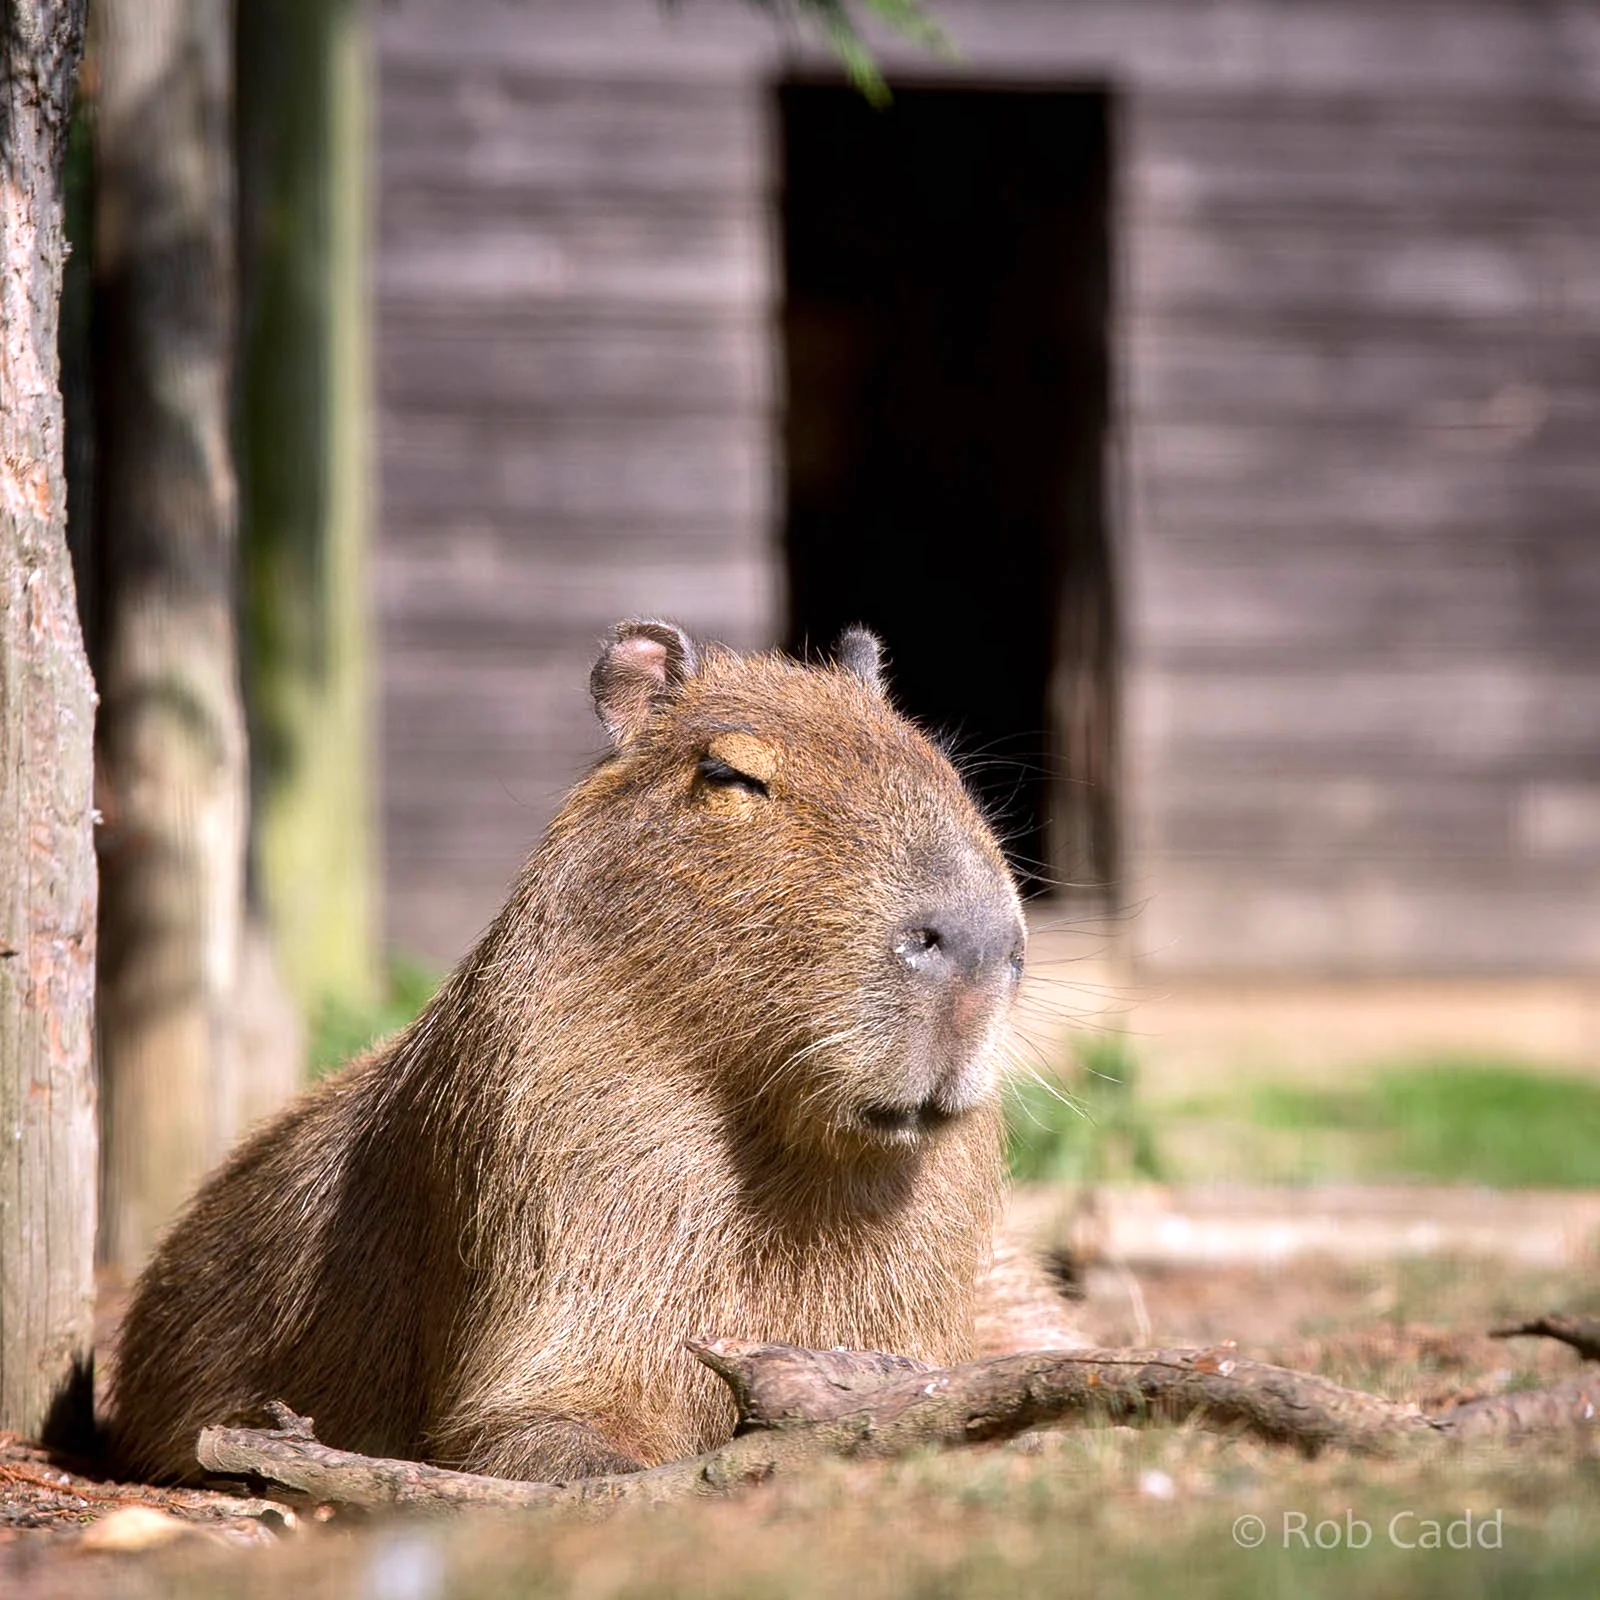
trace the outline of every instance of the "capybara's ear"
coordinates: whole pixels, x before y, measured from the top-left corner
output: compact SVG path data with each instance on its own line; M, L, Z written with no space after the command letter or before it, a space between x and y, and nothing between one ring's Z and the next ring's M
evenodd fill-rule
M698 654L692 641L680 627L660 620L638 619L618 622L591 673L590 688L596 710L614 745L620 750L640 733L657 705L677 692L683 683L699 670Z
M875 634L862 625L853 625L844 629L835 645L833 654L837 665L857 677L873 691L883 692L883 654L881 642Z

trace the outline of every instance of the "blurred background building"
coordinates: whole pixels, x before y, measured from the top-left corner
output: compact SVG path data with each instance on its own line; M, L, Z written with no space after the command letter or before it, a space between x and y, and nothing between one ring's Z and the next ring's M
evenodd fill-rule
M876 38L895 103L873 110L819 51L736 6L627 0L394 0L377 12L382 875L388 943L445 964L467 948L564 789L601 746L584 687L598 636L619 616L661 613L735 645L822 649L856 619L883 632L903 703L956 738L1034 889L1054 891L1040 926L1089 927L1108 982L1187 1006L1188 1037L1277 1015L1305 1050L1369 1025L1387 1041L1499 1038L1552 1057L1600 1057L1600 6L1497 0L939 0L956 59Z

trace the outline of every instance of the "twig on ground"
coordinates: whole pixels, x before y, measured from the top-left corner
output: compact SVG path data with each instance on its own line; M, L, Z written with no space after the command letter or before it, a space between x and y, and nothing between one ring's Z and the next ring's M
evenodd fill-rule
M1586 1360L1600 1362L1600 1318L1553 1313L1519 1324L1507 1324L1491 1330L1491 1337L1503 1339L1524 1336L1539 1336L1552 1338L1568 1344Z
M898 1454L922 1444L950 1445L1000 1439L1074 1415L1122 1421L1155 1418L1171 1421L1202 1414L1211 1427L1239 1427L1269 1441L1292 1443L1311 1453L1334 1444L1360 1450L1384 1448L1406 1434L1432 1431L1433 1423L1416 1410L1303 1373L1240 1358L1232 1348L1056 1350L992 1358L937 1370L883 1376L867 1398L839 1390L837 1364L851 1353L828 1352L829 1371L816 1367L817 1352L723 1340L708 1344L690 1341L689 1349L730 1384L746 1427L795 1429L817 1421L871 1415L875 1454Z
M1547 1438L1564 1430L1594 1424L1600 1416L1600 1381L1593 1374L1576 1376L1564 1382L1539 1389L1517 1390L1462 1403L1434 1417L1449 1436L1471 1442L1495 1439Z

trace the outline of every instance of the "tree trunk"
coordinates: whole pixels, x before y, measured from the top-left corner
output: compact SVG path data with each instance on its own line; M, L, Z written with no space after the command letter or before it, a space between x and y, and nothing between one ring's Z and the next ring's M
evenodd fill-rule
M300 1005L310 1011L330 998L361 1006L376 1000L368 674L369 374L369 45L364 0L240 0L238 54L243 320L239 440L246 609L245 677L252 749L254 868L286 978Z
M91 1405L95 1132L91 1049L96 903L92 800L93 689L80 633L66 535L62 402L58 382L57 333L63 258L63 171L73 79L82 43L84 0L5 0L0 19L0 1429L68 1439L89 1420Z
M102 1258L129 1273L237 1129L235 1001L242 942L247 777L235 615L236 499L229 433L235 306L232 7L217 0L103 0L94 10L92 48L100 86L96 122L96 536L93 564L100 595L95 652L103 699L98 740L102 883L98 1004L102 1095Z

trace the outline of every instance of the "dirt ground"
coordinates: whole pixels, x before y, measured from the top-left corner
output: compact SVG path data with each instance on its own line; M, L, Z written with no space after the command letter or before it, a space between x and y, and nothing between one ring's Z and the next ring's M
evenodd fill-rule
M885 1465L828 1463L807 1483L775 1484L731 1500L593 1522L548 1518L373 1522L329 1507L285 1506L253 1497L111 1484L0 1435L0 1595L26 1597L277 1595L289 1584L305 1598L351 1594L382 1600L541 1594L949 1594L1127 1592L1348 1593L1353 1583L1380 1593L1589 1593L1563 1576L1600 1568L1600 1430L1530 1450L1379 1469L1348 1459L1306 1463L1262 1445L1186 1428L1083 1428L988 1448ZM1241 1354L1315 1371L1427 1407L1572 1375L1578 1358L1552 1341L1490 1339L1493 1324L1553 1310L1600 1311L1600 1272L1514 1267L1485 1258L1356 1263L1307 1258L1274 1266L1204 1262L1091 1267L1080 1274L1079 1324L1097 1345L1237 1343ZM1475 1568L1437 1551L1431 1565L1409 1545L1373 1556L1292 1548L1253 1558L1227 1531L1255 1516L1290 1518L1295 1503L1342 1511L1347 1525L1387 1527L1415 1501L1511 1516L1519 1542L1515 1567L1499 1552Z

